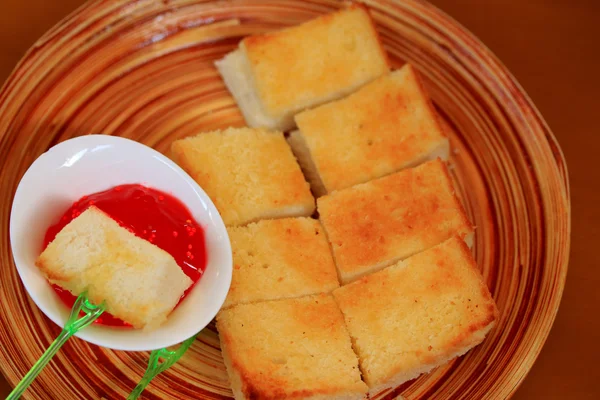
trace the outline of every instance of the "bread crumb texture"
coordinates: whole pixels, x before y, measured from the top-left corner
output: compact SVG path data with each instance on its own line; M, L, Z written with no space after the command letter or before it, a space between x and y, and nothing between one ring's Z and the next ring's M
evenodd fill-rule
M134 235L96 207L92 206L63 228L37 259L36 264L51 283L57 284L77 296L87 289L90 301L96 305L106 301L106 311L137 328L152 329L162 324L176 305L186 289L192 284L191 279L184 274L171 255L147 241Z
M274 220L265 220L242 227L229 227L228 232L232 247L234 264L232 282L224 307L229 307L235 304L277 299L298 297L313 294L330 292L339 286L337 274L330 249L319 221L309 218L287 218Z
M331 193L317 200L320 218L332 247L336 264L343 284L347 283L442 242L455 234L465 238L473 232L473 228L456 196L445 163L438 159L414 168L401 171L369 182Z
M206 192L216 205L226 225L242 225L261 219L301 216L310 216L315 208L314 200L309 187L296 161L281 132L273 132L261 129L241 128L229 128L222 131L212 131L196 136L175 141L171 148L172 157Z
M358 87L389 71L389 63L386 55L367 9L361 5L354 5L340 11L321 16L300 25L277 31L245 38L241 43L241 48L248 60L254 84L266 114L273 118L279 118L287 114L320 104L340 97L353 91Z
M398 385L465 352L482 341L498 316L498 310L468 248L460 238L454 237L444 243L334 291L334 296L342 311L358 355L363 376L369 387L385 388Z
M264 400L287 399L363 399L367 388L360 375L357 358L352 349L351 342L341 313L331 295L322 294L295 299L278 300L252 304L242 304L220 312L216 319L224 358L236 400L249 399Z
M328 192L345 188L383 176L407 167L411 167L439 156L447 160L449 146L427 94L415 69L410 65L406 65L402 69L392 72L373 81L347 97L298 114L295 119L323 184Z

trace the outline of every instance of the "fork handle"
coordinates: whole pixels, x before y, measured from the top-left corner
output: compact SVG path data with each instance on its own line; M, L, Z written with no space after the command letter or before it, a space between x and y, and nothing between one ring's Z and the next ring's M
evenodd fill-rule
M57 352L68 339L81 329L83 329L97 319L103 312L105 308L104 303L99 306L92 305L88 302L85 291L77 299L71 311L70 316L61 332L58 336L14 389L5 400L14 400L18 399ZM84 309L85 315L79 318L79 313Z
M44 353L9 395L6 400L17 400L29 386L41 371L48 363L61 347L61 346L74 334L64 329L60 334L48 348Z
M140 395L148 385L153 378L167 369L180 359L182 355L186 352L195 340L196 334L187 339L181 344L177 350L171 351L166 348L151 351L147 369L142 379L127 398L127 400L137 400ZM160 361L161 357L164 361Z
M162 353L170 354L167 350L163 348L163 349L154 350L150 353L150 357L147 369L144 375L141 380L127 398L127 400L135 400L139 397L146 387L154 377L160 373L159 366L159 362L161 354Z
M141 380L127 398L127 400L134 400L138 399L142 392L143 392L150 382L156 375L156 374L149 373L147 372L143 377Z

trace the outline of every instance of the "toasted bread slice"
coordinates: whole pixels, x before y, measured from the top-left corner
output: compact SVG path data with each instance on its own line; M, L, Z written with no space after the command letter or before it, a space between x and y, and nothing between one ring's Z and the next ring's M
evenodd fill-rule
M252 304L241 304L219 312L217 316L217 328L220 336L221 348L233 391L236 400L298 399L341 400L363 399L367 390L365 383L361 381L358 365L342 315L331 295L323 294L301 298L278 300Z
M239 48L215 64L241 110L249 126L285 130L292 128L294 124L293 116L297 112L344 96L364 84L389 71L388 60L368 11L361 5L354 5L343 10L322 16L297 26L274 32L248 37L241 41Z
M318 209L321 221L332 247L337 268L342 284L348 283L364 275L378 270L442 242L456 233L471 243L473 228L454 192L451 180L444 162L439 159L425 163L418 167L401 171L363 184L331 193L318 199Z
M343 313L358 356L363 377L370 389L370 394L398 386L464 353L482 342L498 317L498 310L469 250L463 241L456 236L446 242L334 291L334 296Z
M302 216L310 216L315 208L315 203L309 187L282 133L250 128L230 128L223 131L214 131L175 141L171 148L171 154L175 162L191 175L213 200L226 225L236 226L263 219Z
M234 267L231 286L223 307L229 307L235 304L305 296L313 294L330 292L339 286L337 274L329 246L319 221L308 218L287 218L275 220L265 220L242 227L230 227L228 231L232 247Z
M336 190L342 189L438 158L448 160L449 144L426 92L416 71L411 65L406 65L401 69L378 78L347 97L297 114L295 120L299 130L292 133L290 143L317 196Z
M36 264L50 282L70 291L73 295L78 295L87 289L89 298L95 305L106 301L106 311L137 328L150 329L160 326L175 307L185 291L192 283L191 279L184 274L171 255L147 241L134 235L96 207L91 206L63 228L37 259Z

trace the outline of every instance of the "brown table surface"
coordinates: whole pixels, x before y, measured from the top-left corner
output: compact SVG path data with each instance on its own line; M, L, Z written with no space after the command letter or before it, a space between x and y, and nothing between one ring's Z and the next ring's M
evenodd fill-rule
M600 0L430 0L437 6L448 13L478 36L510 69L531 97L558 138L566 156L570 174L573 216L571 257L567 282L560 310L549 338L535 365L513 399L600 399L600 367L597 358L600 354L600 340L596 340L600 326L597 309L600 304L600 254L595 247L600 235L600 169L589 161L598 155L600 148L600 131L598 124L600 89ZM0 0L0 82L4 81L20 58L39 36L82 3L84 0ZM7 395L9 387L0 374L0 398Z

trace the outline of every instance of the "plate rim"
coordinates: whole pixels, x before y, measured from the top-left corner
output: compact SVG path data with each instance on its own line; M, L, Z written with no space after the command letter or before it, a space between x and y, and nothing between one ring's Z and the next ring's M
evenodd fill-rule
M486 62L498 72L504 75L508 82L513 86L512 95L517 97L522 117L530 127L534 127L539 140L543 138L543 145L548 147L548 154L552 154L552 167L554 175L559 178L562 203L565 213L560 215L566 225L565 240L560 245L560 249L564 254L557 270L560 281L559 289L555 292L551 303L546 303L544 308L551 311L548 328L543 330L536 343L528 345L530 350L534 350L524 362L526 365L525 372L519 376L519 380L510 391L510 397L514 394L526 378L539 356L553 328L562 301L569 267L572 233L572 216L570 186L568 168L564 153L556 137L538 109L526 91L516 78L495 54L474 34L451 16L434 5L422 0L400 0L395 3L407 5L426 10L444 21L460 34L461 38L469 42L462 45L468 48L477 48L480 54L486 58ZM97 0L83 4L58 22L36 41L27 51L13 69L0 88L0 115L4 116L4 110L7 94L19 88L18 73L30 58L34 54L42 48L52 36L72 22L86 9L100 5L101 0ZM374 5L382 3L391 4L394 0L365 0L370 10ZM4 374L4 368L0 368L7 382L13 387L17 381L9 374ZM0 133L0 139L4 139L8 132L4 131ZM536 179L543 177L536 172ZM14 192L10 198L14 198ZM544 209L544 215L548 212Z

